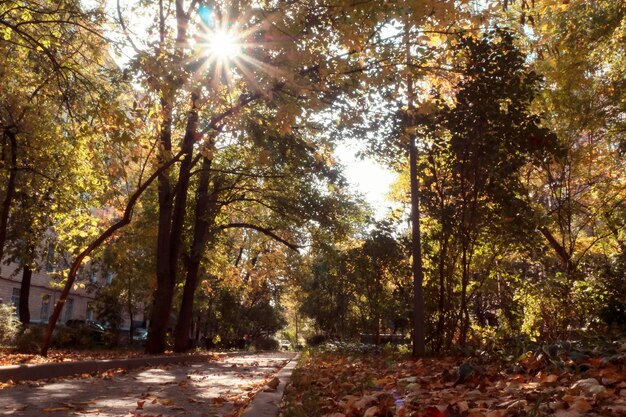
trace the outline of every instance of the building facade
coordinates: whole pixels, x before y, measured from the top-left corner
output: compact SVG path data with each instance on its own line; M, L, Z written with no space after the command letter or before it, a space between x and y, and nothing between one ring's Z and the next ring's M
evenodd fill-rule
M95 307L97 288L111 284L114 276L111 272L103 273L96 268L91 269L88 265L78 276L74 287L70 293L59 319L59 323L64 323L70 320L98 320ZM50 263L46 262L46 266L39 271L32 271L30 294L28 302L31 319L31 323L47 323L60 296L63 287L58 285L58 274ZM0 299L4 303L12 303L18 310L20 302L20 290L23 270L16 263L2 264L0 272ZM128 329L131 323L126 318L121 329ZM139 315L136 320L143 320L143 315Z

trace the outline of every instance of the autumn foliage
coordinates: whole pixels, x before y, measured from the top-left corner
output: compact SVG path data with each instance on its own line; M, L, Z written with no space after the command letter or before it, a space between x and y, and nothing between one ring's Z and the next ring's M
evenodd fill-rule
M313 353L305 358L296 372L283 405L282 417L308 416L345 417L369 416L470 417L540 416L574 417L585 415L619 416L626 413L626 345L609 347L604 353L581 350L571 346L553 346L528 352L514 360L487 354L465 358L439 358L414 360L389 353L363 354L357 350Z

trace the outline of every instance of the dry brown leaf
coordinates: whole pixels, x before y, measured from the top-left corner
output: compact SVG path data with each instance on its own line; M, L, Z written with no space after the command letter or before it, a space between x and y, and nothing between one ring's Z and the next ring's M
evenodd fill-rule
M549 374L547 375L542 375L540 379L540 382L543 384L549 383L553 383L557 382L559 378L558 375L553 374Z
M370 406L372 404L377 401L377 397L370 395L368 395L361 398L357 401L354 403L354 407L358 410L363 410Z
M266 385L272 389L276 389L280 383L280 379L277 377L275 377L268 381Z
M589 411L593 408L591 404L583 398L579 398L571 404L568 410L575 411L580 413L584 413Z
M588 395L595 396L604 396L607 392L606 388L599 383L597 379L593 378L586 378L578 381L571 386L571 389Z
M380 410L378 406L372 406L367 409L363 415L363 417L374 417Z
M577 417L581 414L575 411L567 410L559 410L554 413L554 416L557 417Z
M175 403L175 401L171 399L162 399L158 401L163 405L166 406L174 405Z
M459 412L463 413L468 410L469 410L469 406L467 402L468 401L459 401L461 402L457 402L456 405L457 407Z

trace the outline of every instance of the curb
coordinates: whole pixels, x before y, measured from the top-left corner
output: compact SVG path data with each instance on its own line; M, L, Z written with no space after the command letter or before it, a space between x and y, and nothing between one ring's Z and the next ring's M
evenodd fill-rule
M272 391L262 391L256 394L247 408L242 415L242 417L274 417L278 415L280 402L281 402L286 386L290 379L291 375L297 364L301 354L297 353L276 375L280 381L280 382L276 389Z
M172 356L160 356L122 359L100 360L95 360L78 362L67 362L44 364L32 364L0 366L0 382L5 382L10 380L14 382L26 380L36 380L70 376L80 374L99 372L120 368L127 369L135 369L145 367L192 362L205 361L210 360L210 356L197 354L198 355ZM226 357L232 354L225 354Z

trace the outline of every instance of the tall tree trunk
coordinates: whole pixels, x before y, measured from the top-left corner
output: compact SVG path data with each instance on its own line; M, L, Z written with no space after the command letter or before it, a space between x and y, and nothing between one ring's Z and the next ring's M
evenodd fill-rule
M298 318L298 314L296 310L295 317L295 343L294 350L298 350L299 342L299 333Z
M423 294L423 271L421 249L420 211L419 202L419 182L417 170L417 155L416 138L414 134L409 134L409 156L411 208L412 242L411 246L412 252L413 301L413 342L412 357L420 357L425 355L425 310ZM407 97L409 118L411 125L414 111L414 89L412 76L410 72L411 66L411 53L409 16L405 15L404 40L407 75Z
M447 255L448 237L443 235L445 234L443 230L444 226L442 222L442 236L440 242L440 249L438 270L439 274L439 287L438 310L438 317L435 348L438 352L442 349L444 341L445 323L445 316L446 312L445 307L445 264Z
M3 260L4 248L6 240L9 216L15 193L16 186L17 164L17 141L15 133L6 129L4 133L9 140L10 157L9 176L7 182L5 197L2 203L0 214L0 262Z
M423 270L421 252L421 239L420 218L419 195L419 183L417 171L417 150L414 137L411 137L409 148L410 179L411 197L412 248L412 266L414 298L413 302L414 314L413 349L412 353L414 357L420 357L425 355L425 310L423 292Z
M459 342L461 346L465 346L467 341L467 335L469 328L468 298L467 294L467 290L469 283L469 270L468 249L464 247L462 255L462 264L461 293L461 304L459 313L460 321L460 337Z
M189 257L188 268L176 328L176 332L174 350L177 352L183 352L189 349L188 340L193 312L193 305L195 293L199 282L199 272L203 251L207 243L210 236L209 231L215 217L216 198L216 194L209 193L210 172L212 160L208 158L203 158L197 192L195 209L194 234ZM219 188L216 183L215 188Z
M28 265L25 265L23 269L22 279L20 287L19 315L20 323L26 324L30 324L30 316L29 303L30 291L32 275L32 271Z
M133 344L133 337L135 329L134 322L134 308L133 301L131 296L133 288L132 287L130 277L127 281L127 309L129 317L130 322L129 329L129 344Z
M150 331L146 348L147 353L155 354L164 353L166 346L166 338L174 294L183 229L186 212L187 196L192 165L193 147L197 134L198 112L198 97L197 93L192 93L191 102L191 107L188 114L187 123L181 147L182 159L179 171L175 197L172 202L171 189L168 176L163 176L159 189L159 230L157 254L157 287L155 291ZM171 130L167 138L171 150ZM168 125L171 129L171 107L169 114L170 121ZM164 139L164 147L167 151L167 143Z
M150 323L150 327L146 344L146 353L162 353L166 347L167 324L171 310L171 303L175 283L170 281L171 277L170 270L170 259L171 225L173 202L169 171L162 171L158 177L158 206L159 206L156 259L156 272L157 284L153 296L153 302ZM162 97L161 102L163 118L161 124L159 163L164 165L172 149L171 133L172 123L172 104Z

